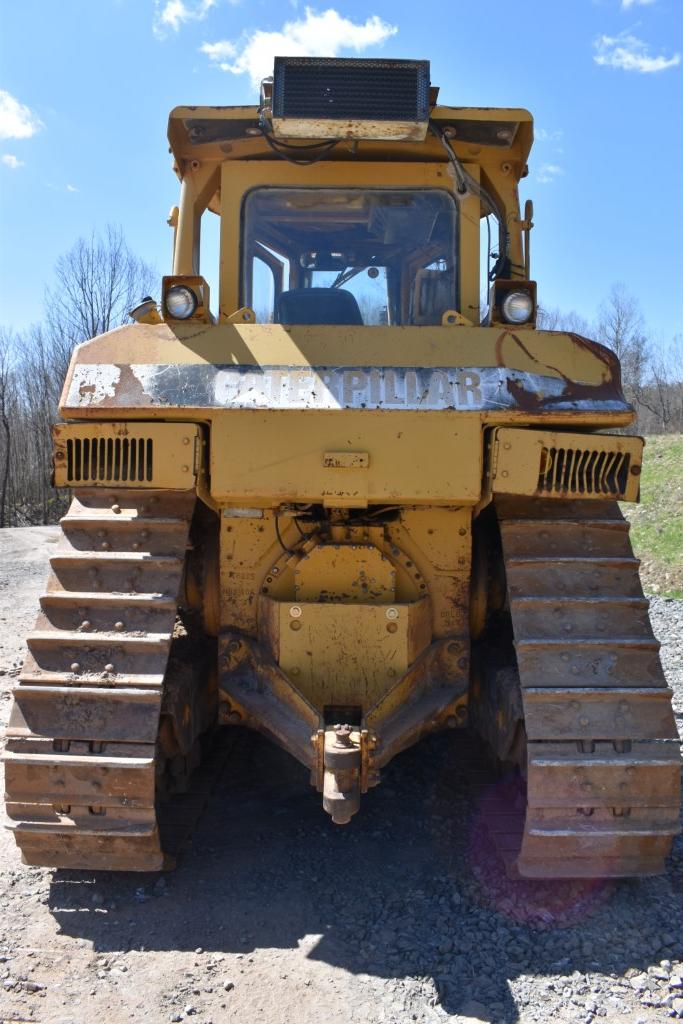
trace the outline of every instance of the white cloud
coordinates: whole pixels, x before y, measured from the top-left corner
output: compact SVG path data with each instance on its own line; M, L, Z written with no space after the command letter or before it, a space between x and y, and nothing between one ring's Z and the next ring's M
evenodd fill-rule
M621 5L622 9L626 10L633 6L639 5L642 6L648 5L656 2L656 0L621 0Z
M541 184L546 184L551 183L556 180L556 178L564 174L563 170L559 165L550 163L544 163L539 168L535 176L537 181Z
M0 90L0 139L19 139L28 138L35 134L44 125L30 109L30 108L22 104L7 91Z
M272 73L274 56L314 56L335 57L344 49L359 53L371 46L379 46L399 30L376 16L369 16L364 23L355 23L330 8L319 15L306 6L303 18L285 23L279 31L256 30L251 34L245 34L236 42L226 40L203 44L201 51L223 70L237 75L248 74L253 85L258 86L261 80Z
M641 73L655 73L679 65L681 58L678 52L668 59L664 55L652 56L648 44L626 32L624 32L615 37L601 35L594 43L594 61L599 65Z
M165 0L162 7L159 0L157 0L157 8L154 25L154 33L161 39L169 29L177 33L182 24L188 21L195 21L204 20L211 8L215 6L217 0L195 0L189 3L184 0Z
M3 164L14 170L24 166L24 162L20 160L15 156L11 154L3 154L1 158L0 158Z
M80 192L78 188L70 184L66 184L66 190L71 193L75 193Z
M540 127L534 129L534 136L537 141L550 142L559 142L563 137L563 130L548 130Z

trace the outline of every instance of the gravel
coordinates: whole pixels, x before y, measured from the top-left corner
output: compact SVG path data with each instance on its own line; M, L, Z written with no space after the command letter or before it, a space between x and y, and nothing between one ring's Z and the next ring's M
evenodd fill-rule
M22 866L9 833L0 835L0 1019L59 1024L147 1022L310 1024L438 1024L442 1022L649 1024L683 1018L683 842L678 838L665 877L617 882L537 883L507 880L484 841L455 734L436 736L393 761L381 786L364 796L360 814L347 829L331 826L301 766L259 737L244 733L190 847L174 874L148 876L57 871ZM6 695L22 658L21 638L32 621L52 533L42 530L0 531L0 592L7 595L0 613L0 694ZM650 607L669 682L674 689L678 724L683 729L683 602L656 597ZM0 720L5 721L10 701L0 697Z

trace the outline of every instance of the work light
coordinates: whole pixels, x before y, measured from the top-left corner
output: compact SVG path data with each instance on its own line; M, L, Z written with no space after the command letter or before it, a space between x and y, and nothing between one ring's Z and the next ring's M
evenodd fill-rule
M166 311L172 318L184 320L190 318L197 308L198 300L196 295L193 290L184 285L175 285L168 289L165 296L165 305Z

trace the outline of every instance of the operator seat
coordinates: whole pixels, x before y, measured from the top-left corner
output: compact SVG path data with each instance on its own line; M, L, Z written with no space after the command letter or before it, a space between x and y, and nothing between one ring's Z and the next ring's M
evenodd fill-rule
M282 293L278 298L276 310L277 322L290 325L363 325L363 319L355 296L348 291L338 288L313 287L313 288L292 289Z

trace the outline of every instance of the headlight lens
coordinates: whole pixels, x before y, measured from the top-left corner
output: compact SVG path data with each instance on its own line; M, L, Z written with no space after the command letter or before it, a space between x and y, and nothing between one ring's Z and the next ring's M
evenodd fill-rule
M184 320L190 317L196 310L198 303L197 295L188 287L184 285L175 285L168 289L165 298L165 304L166 310L172 318Z
M508 323L517 324L522 324L528 321L531 317L533 313L533 300L531 295L525 291L511 291L504 298L501 305L501 310L504 318Z

